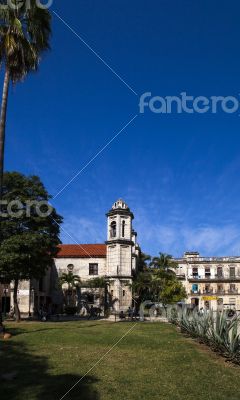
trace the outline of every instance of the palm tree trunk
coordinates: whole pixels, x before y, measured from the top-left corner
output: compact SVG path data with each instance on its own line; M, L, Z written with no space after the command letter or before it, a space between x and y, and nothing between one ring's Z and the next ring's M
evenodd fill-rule
M6 117L7 112L8 94L9 90L10 76L9 70L10 69L6 68L4 80L2 96L2 100L0 116L0 201L2 197L3 180L4 162L4 155L5 137Z
M4 161L4 152L5 138L5 134L6 118L7 110L8 94L9 90L10 76L9 70L6 66L4 81L3 87L2 100L0 116L0 214L1 214L2 208L1 200L2 200L3 181ZM0 309L0 313L1 315L1 311ZM2 314L1 317L2 319ZM1 215L0 216L1 219Z
M80 312L81 306L81 289L80 285L78 285L76 286L77 300L77 304L78 312Z
M108 305L108 285L106 282L104 285L104 316L107 317L108 309L109 308Z
M21 318L20 312L18 304L18 286L19 282L17 278L14 282L13 300L14 302L14 310L15 314L16 322L20 322Z

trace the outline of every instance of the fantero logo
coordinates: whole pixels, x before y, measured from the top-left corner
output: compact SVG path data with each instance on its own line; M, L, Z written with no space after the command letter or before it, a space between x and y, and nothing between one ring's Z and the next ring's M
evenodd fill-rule
M40 217L46 217L52 214L53 209L51 205L46 201L39 201L29 200L22 202L17 199L9 202L6 200L0 200L0 217L5 218L20 218L24 216L29 217L36 215Z
M223 112L229 114L239 113L240 109L240 101L238 97L234 96L212 96L208 97L204 96L196 96L188 95L187 92L182 92L177 96L152 96L152 92L146 92L141 95L139 105L139 110L141 114L145 113L146 108L147 109L156 114L172 114L174 113L181 114L185 113L190 114L196 113L201 114L210 113L215 114L219 112Z

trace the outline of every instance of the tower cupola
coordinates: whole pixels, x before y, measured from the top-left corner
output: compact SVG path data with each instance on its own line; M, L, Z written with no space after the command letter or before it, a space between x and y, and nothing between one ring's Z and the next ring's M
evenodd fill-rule
M131 236L132 228L132 221L134 217L128 206L123 199L119 199L114 203L112 207L107 214L108 220L108 231L107 240L112 242L113 241L132 241L132 234Z

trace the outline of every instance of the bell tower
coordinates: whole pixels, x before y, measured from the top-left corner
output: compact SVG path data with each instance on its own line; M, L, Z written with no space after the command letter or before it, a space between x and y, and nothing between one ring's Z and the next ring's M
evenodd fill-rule
M131 289L128 287L132 280L134 242L132 234L132 221L135 217L125 202L121 198L115 202L110 210L107 214L107 239L106 243L107 247L107 275L111 283L111 291L114 298L118 299L116 308L122 310L126 309L132 305L132 300Z

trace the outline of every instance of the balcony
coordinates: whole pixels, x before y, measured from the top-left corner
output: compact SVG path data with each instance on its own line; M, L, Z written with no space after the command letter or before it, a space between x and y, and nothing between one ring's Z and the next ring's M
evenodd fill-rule
M190 294L191 292L191 296L192 295L198 296L201 295L201 291L200 290L196 291L191 290Z
M185 273L179 274L181 273L176 273L176 275L177 279L181 280L185 280L186 276Z
M221 295L219 296L224 295L226 294L226 291L223 289L217 289L215 292L216 295Z
M217 275L218 274L209 276L203 275L188 275L187 278L189 281L190 282L197 282L195 281L202 282L232 282L239 281L240 283L240 274L237 274L233 276L227 275L226 274L222 275Z
M203 290L203 294L212 295L213 293L213 288L209 288L211 289L205 289Z
M228 289L227 293L228 291L228 294L238 294L238 289Z
M239 294L239 293L238 289L230 289L226 290L222 289L215 289L217 290L211 289L207 289L209 290L203 289L205 290L199 290L195 291L191 290L190 293L191 296L201 296L199 295L208 296L213 296L211 295L219 296L230 295L234 295Z

